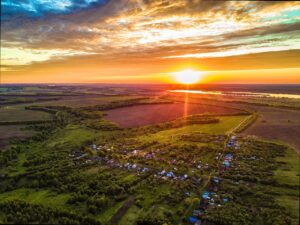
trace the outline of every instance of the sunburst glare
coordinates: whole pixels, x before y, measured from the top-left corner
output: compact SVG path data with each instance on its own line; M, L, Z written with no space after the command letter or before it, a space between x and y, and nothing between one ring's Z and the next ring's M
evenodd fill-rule
M199 82L201 80L203 73L203 72L190 69L186 69L186 70L175 72L172 74L174 75L177 82L184 84L193 84Z

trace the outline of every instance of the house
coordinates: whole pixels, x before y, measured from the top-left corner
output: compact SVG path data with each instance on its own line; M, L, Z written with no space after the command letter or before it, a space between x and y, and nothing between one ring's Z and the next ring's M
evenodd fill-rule
M205 199L210 199L210 193L206 191L206 192L203 193L202 198Z
M141 172L143 173L149 171L149 169L145 167L146 168L143 168Z
M230 162L228 161L224 161L223 164L225 167L230 167Z
M167 173L166 176L170 178L174 176L174 173L171 171Z
M227 198L223 198L223 202L226 203L230 200Z
M135 150L131 153L135 155L139 152L136 150Z
M213 177L213 181L215 184L219 184L221 180L219 177Z
M163 170L157 174L161 175L164 175L166 172L167 171Z
M201 218L204 214L204 210L198 210L200 209L196 210L193 210L192 215L199 218L200 216Z
M176 162L176 160L174 159L170 161L169 160L169 164L175 164Z
M195 224L198 220L196 217L192 216L191 215L188 219L189 222Z
M224 158L225 159L229 161L232 161L233 159L233 154L231 153L227 153Z
M147 153L145 156L146 159L152 159L154 157L155 153L149 152L151 153Z

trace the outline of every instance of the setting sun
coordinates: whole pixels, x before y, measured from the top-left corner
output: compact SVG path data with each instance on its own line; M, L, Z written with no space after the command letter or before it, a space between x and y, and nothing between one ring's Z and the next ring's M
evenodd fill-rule
M193 70L191 69L187 69L185 70L173 73L177 82L184 84L193 84L199 81L201 77L202 73L203 72Z

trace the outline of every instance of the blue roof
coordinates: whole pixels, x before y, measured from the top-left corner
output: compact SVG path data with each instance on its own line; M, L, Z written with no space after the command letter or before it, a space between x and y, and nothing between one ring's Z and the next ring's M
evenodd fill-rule
M229 167L230 166L230 162L228 161L224 161L223 164L224 166Z
M202 196L204 199L210 198L209 197L209 192L204 192Z
M190 216L188 220L190 221L188 222L195 223L199 220L195 217L191 216Z
M175 174L173 172L169 172L169 174L168 172L166 176L169 177L171 177Z

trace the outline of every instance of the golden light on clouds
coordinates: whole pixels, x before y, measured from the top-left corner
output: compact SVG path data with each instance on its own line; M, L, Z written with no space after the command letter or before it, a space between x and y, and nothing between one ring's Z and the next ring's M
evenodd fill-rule
M285 82L287 75L293 80L300 82L299 74L290 74L292 68L300 68L299 60L300 52L299 42L300 8L300 2L228 1L184 0L145 1L141 0L93 0L98 4L76 4L76 0L68 0L68 6L55 5L40 0L30 1L30 5L35 11L29 10L27 5L23 3L10 4L10 0L2 0L4 9L1 13L1 59L2 81L7 82L52 82L58 80L65 82L107 82L154 83L176 82L186 83L199 81L192 76L180 75L182 79L176 79L168 77L173 72L192 74L196 71L206 71L200 82L225 81L229 76L232 83L231 75L227 71L235 76L234 82L253 82L257 73L262 75L257 82L265 81L269 70L281 71L272 74ZM191 68L194 72L182 72L187 68ZM242 74L252 74L247 77ZM292 77L298 75L298 80Z

